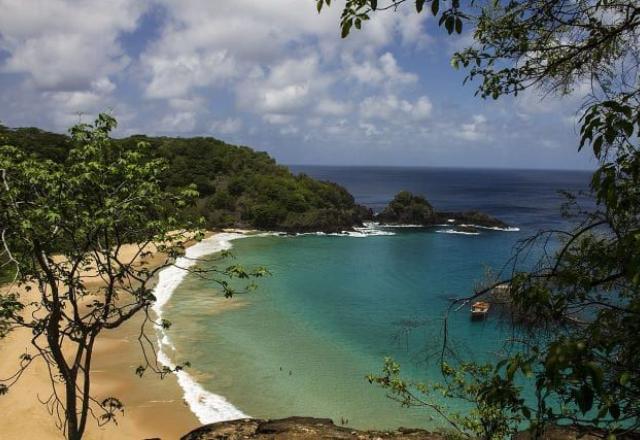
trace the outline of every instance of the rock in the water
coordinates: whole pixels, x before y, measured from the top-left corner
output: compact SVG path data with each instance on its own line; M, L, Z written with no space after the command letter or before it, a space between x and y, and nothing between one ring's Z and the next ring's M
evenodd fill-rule
M432 206L424 197L413 194L407 191L400 191L383 211L379 213L376 219L380 222L386 224L405 224L420 225L433 224L435 219L435 212Z
M506 228L509 226L500 220L481 212L476 211L458 212L438 212L433 207L424 197L413 194L407 191L400 191L383 211L378 214L375 219L382 224L391 225L408 225L431 226L446 224L452 226L495 228Z

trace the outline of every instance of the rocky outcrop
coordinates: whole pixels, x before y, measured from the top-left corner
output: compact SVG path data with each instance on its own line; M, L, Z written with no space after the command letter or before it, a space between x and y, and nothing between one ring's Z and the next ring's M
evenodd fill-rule
M488 228L506 228L509 226L502 221L496 218L484 213L476 211L468 211L466 212L437 212L436 224L446 224L463 225L478 226Z
M395 431L361 431L335 425L330 419L323 419L307 417L291 417L286 419L272 420L243 419L206 425L187 434L180 440L244 440L248 439L271 440L275 439L282 440L310 440L321 439L356 440L445 440L442 435L418 429L408 429L400 428Z
M409 225L432 226L445 224L462 228L472 228L476 227L493 228L505 228L509 226L500 220L481 212L476 211L458 212L438 212L433 207L424 197L413 194L407 191L402 191L396 195L386 208L374 218L383 225Z
M376 220L383 224L400 224L425 225L434 223L436 216L435 211L431 205L424 197L413 194L407 191L402 191L396 195L383 211L377 215Z
M243 419L206 425L199 428L184 436L181 440L313 440L317 439L346 440L443 440L448 437L442 434L418 429L400 428L394 431L361 431L335 425L330 419L324 419L308 417L291 417L286 419L273 420ZM607 437L607 433L597 429L586 430L571 426L551 426L541 435L540 440L601 440ZM619 440L640 440L640 433L622 431L616 434ZM528 432L524 431L514 435L514 440L533 440L534 436Z

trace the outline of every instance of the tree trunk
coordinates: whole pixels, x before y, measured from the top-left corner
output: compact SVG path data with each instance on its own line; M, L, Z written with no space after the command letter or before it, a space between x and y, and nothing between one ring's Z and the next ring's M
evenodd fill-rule
M66 378L65 388L66 398L66 422L67 436L68 440L81 440L82 434L79 430L78 422L76 384L76 378L74 373L74 377Z

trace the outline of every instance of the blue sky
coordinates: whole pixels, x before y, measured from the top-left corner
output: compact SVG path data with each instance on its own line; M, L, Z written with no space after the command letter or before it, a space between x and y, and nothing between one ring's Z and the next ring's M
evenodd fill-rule
M593 168L588 154L577 154L576 116L584 95L578 90L570 97L541 97L540 91L529 91L516 99L509 97L494 102L474 97L474 85L461 86L465 73L450 68L450 54L471 42L470 35L447 37L427 14L416 15L411 8L379 14L360 31L342 41L339 36L340 2L318 16L314 0L271 0L263 3L250 0L0 0L0 121L7 126L36 126L62 132L80 119L88 121L99 111L112 110L120 124L117 135L138 133L186 136L205 135L267 151L281 162L292 164L325 164L551 168Z

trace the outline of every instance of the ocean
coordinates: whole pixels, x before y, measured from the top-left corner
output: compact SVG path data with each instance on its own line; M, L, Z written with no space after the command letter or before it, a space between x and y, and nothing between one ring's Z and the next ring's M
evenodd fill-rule
M367 382L365 375L380 372L385 357L390 356L400 362L404 376L417 381L442 381L437 364L443 337L443 317L453 298L467 296L488 274L500 272L513 254L516 243L542 229L570 227L570 220L561 217L560 205L566 200L558 191L586 192L591 173L576 171L500 170L417 168L294 166L291 170L344 185L358 201L379 212L400 189L424 195L436 209L444 211L479 210L498 217L513 227L510 231L481 230L477 235L454 234L447 227L421 228L371 228L345 235L308 234L296 236L265 235L235 240L233 234L191 248L194 257L231 247L234 261L210 261L204 265L240 264L247 267L266 266L273 275L258 282L258 290L226 301L213 281L169 272L159 283L159 312L174 324L163 337L162 354L164 363L189 361L192 366L179 377L189 403L203 423L244 416L271 418L301 415L330 418L356 428L437 427L443 423L426 409L406 409L386 397L384 391ZM471 321L467 307L450 314L448 339L453 356L481 361L497 359L509 332L494 315L483 321ZM442 401L453 410L465 411L463 403ZM521 264L531 264L535 253ZM585 197L578 198L585 204L592 203Z

